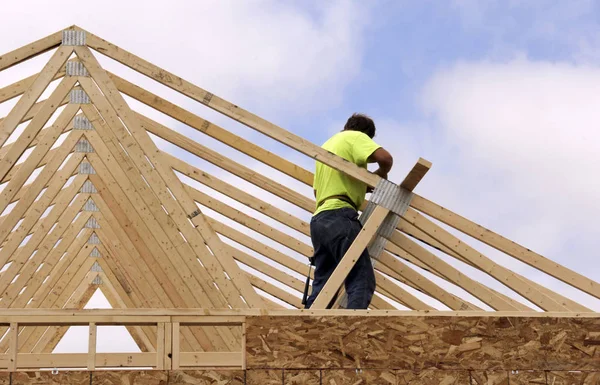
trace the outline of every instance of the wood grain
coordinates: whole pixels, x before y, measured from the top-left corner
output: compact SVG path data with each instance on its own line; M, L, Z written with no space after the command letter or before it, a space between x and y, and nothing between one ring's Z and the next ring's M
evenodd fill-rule
M470 371L472 385L509 385L508 371L489 371L485 372L481 371Z
M281 385L283 382L283 370L246 370L246 385Z
M92 385L168 385L168 372L164 371L95 371L92 376Z
M600 349L596 346L584 346L583 342L589 335L600 331L600 318L476 317L376 317L342 316L315 317L299 316L289 317L285 316L267 317L247 317L247 367L267 369L274 368L353 368L419 370L432 369L467 370L600 370Z
M508 373L510 385L547 385L546 373L542 371L512 371Z
M170 371L168 385L241 385L245 384L245 373L241 370L191 370L184 371Z
M398 384L397 379L396 372L392 370L388 371L384 370L365 370L361 371L353 370L322 370L322 384L333 385L358 384L370 384L393 385Z
M59 372L58 374L53 374L48 371L42 371L40 372L18 372L12 373L12 384L17 385L90 385L90 372L80 371ZM4 384L3 383L0 375L0 384Z
M285 370L283 374L283 385L321 385L321 370Z
M600 384L600 372L556 372L552 371L546 373L547 377L547 383L550 385L593 385Z
M471 381L470 380L469 372L461 370L456 371L438 370L425 370L427 371L415 372L400 371L396 372L397 380L397 385L470 385ZM386 384L388 383L377 382L373 382L373 384Z

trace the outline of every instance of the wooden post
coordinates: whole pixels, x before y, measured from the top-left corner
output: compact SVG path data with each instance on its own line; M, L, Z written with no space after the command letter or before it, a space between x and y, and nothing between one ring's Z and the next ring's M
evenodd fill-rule
M180 337L181 339L180 330L180 323L175 321L172 325L172 369L175 370L179 369L180 365Z
M89 371L95 370L96 360L96 355L97 333L97 324L93 322L89 324L89 333L88 356L88 362L87 367Z
M378 229L388 213L390 211L382 206L377 206L365 224L361 231L348 250L321 291L311 307L315 309L325 309L329 304L343 283L349 273L356 263L359 257L372 240Z
M164 335L165 335L164 352L164 365L163 370L171 370L172 368L172 325L171 323L164 323L165 328Z
M242 325L242 332L241 349L242 367L243 371L247 369L246 350L246 336L247 338L246 329L246 323L245 319Z
M157 342L156 347L157 345L156 354L156 370L164 370L165 366L166 357L165 352L165 323L157 323Z
M17 368L18 346L18 323L14 322L10 324L9 334L10 342L10 351L8 371L11 372L15 372Z

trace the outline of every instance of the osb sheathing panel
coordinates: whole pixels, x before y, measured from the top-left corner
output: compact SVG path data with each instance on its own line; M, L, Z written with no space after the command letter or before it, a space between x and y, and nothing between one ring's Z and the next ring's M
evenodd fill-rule
M321 372L318 370L285 370L283 374L284 379L283 384L286 385L321 385Z
M229 371L225 370L188 370L184 371L171 371L169 374L169 385L216 385L214 384L223 385L241 385L245 384L245 375L243 370L233 370Z
M246 385L279 385L283 384L283 370L246 370Z
M396 384L401 385L469 385L471 384L469 372L464 370L427 370L420 372L396 371L397 380ZM373 382L373 384L390 384L387 382Z
M546 377L546 373L542 371L517 371L513 372L509 372L509 385L547 385Z
M40 372L18 372L12 373L12 385L90 385L90 372L76 371L72 371L66 372L62 371L56 374L52 374L52 372L46 371ZM1 380L0 384L3 384Z
M168 372L164 371L95 371L92 376L92 385L168 385Z
M479 371L472 371L470 372L472 383L472 385L509 385L508 371L489 371L485 372Z
M322 370L322 383L329 385L356 384L371 384L394 385L398 383L397 377L395 371L377 370L364 370L360 371L354 370Z
M547 383L551 385L595 385L600 384L600 372L547 372Z
M584 341L600 332L600 318L490 317L408 317L330 316L326 317L304 316L247 317L247 368L351 368L421 370L432 368L458 370L462 369L485 370L600 370L600 346L592 345L586 346Z
M0 372L0 385L10 385L10 373L6 372Z

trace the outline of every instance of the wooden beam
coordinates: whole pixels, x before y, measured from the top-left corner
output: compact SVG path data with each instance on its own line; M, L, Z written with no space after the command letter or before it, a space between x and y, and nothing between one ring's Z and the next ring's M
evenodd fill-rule
M517 307L503 298L497 295L488 288L479 282L474 280L467 275L459 271L415 242L398 232L394 232L390 238L391 242L403 250L412 255L429 267L443 275L448 280L466 291L494 309L497 310L517 310Z
M64 109L53 126L42 136L41 141L22 164L17 174L15 174L0 195L0 212L2 212L38 166L38 165L54 144L62 133L64 129L74 117L79 109L79 105L75 104L71 104ZM4 157L0 161L0 179L2 179L10 170L26 150L27 147L42 127L31 126L37 123L41 123L34 119ZM57 95L62 99L63 95Z
M58 72L66 62L73 51L73 47L61 46L46 65L29 89L19 100L15 106L4 120L0 124L0 146L4 144L10 135L21 121L34 104L39 98ZM0 69L2 68L2 64L0 64Z
M448 232L435 224L417 212L413 209L409 208L403 218L415 226L454 251L470 261L488 274L541 308L547 311L565 311L566 308L549 297L538 291L532 286L520 280L515 279L517 274L495 263L485 256L459 240Z
M412 207L490 246L515 258L520 261L549 275L588 294L600 299L600 284L520 245L453 212L426 199L416 194L411 203Z
M294 149L318 161L347 174L373 187L378 184L380 177L365 170L325 150L314 144L279 127L233 104L186 81L181 78L150 63L112 44L105 41L86 31L88 46L101 53L108 56L153 79L209 107Z
M216 125L168 101L133 84L122 78L109 72L109 76L121 92L177 120L182 123L219 141L281 172L306 184L312 186L313 182L313 175L312 173L280 156L270 152L263 148Z
M30 76L17 82L11 84L0 89L0 103L10 100L16 97L20 96L28 90L33 84L40 73L35 74ZM65 68L63 67L57 73L52 80L60 79L65 76Z
M0 71L4 70L18 64L44 53L59 46L62 41L62 30L32 43L0 56Z

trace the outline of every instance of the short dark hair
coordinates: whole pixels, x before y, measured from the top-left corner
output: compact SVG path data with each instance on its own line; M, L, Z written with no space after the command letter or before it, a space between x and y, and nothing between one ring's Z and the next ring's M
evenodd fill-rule
M363 132L367 135L372 139L375 135L376 129L374 122L370 117L364 114L354 113L347 121L344 127L344 130L351 130Z

